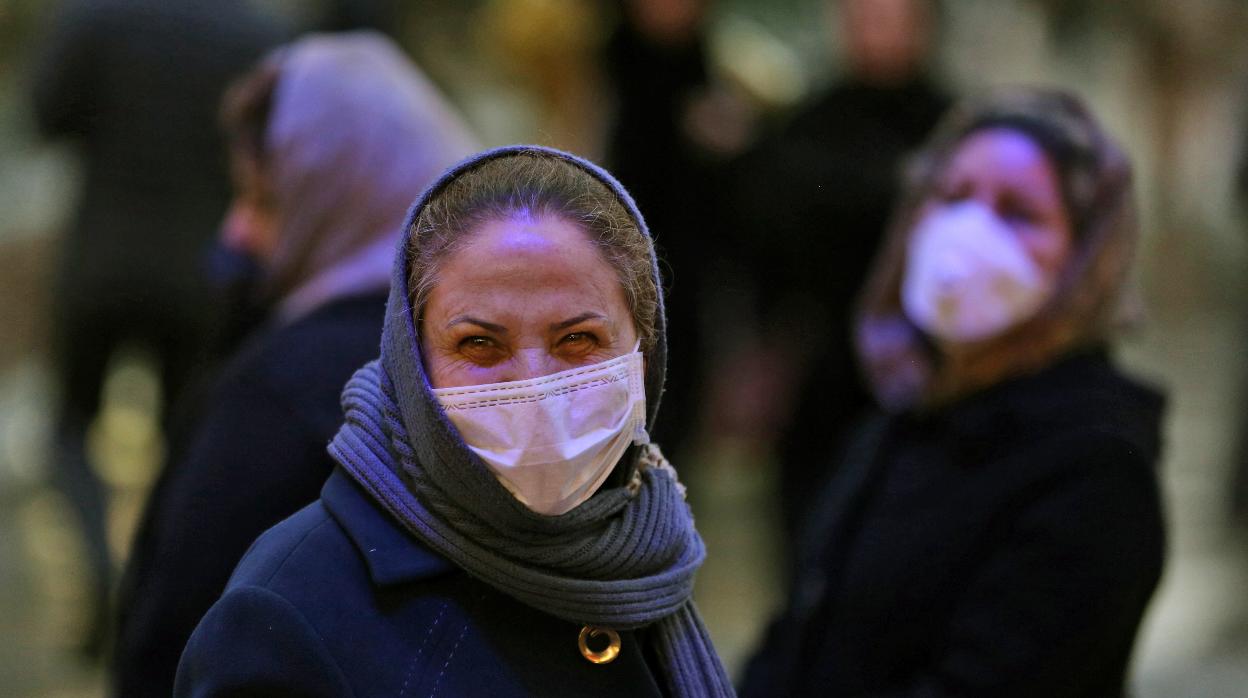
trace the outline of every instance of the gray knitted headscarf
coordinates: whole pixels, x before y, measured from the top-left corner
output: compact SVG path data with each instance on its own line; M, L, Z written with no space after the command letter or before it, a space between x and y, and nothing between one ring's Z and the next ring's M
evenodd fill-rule
M408 251L422 208L454 179L488 161L515 156L555 158L580 168L614 192L648 240L650 235L630 196L610 174L590 163L561 151L534 146L512 146L484 152L450 169L421 196L409 214L394 269L379 359L358 370L342 394L346 421L328 449L335 459L415 537L477 578L521 602L572 623L623 630L648 627L667 687L674 696L732 696L732 688L691 599L695 572L706 555L675 473L653 446L630 450L617 466L631 469L617 486L606 486L584 503L560 516L545 516L529 510L504 488L485 464L465 444L435 398L421 358L417 325L409 300ZM645 355L648 423L653 424L663 384L666 357L665 324L660 298L653 341ZM651 248L654 282L659 284L658 268Z

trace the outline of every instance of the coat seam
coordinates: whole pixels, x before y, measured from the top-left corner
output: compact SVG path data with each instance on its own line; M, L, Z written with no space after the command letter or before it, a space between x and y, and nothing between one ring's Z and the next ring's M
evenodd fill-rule
M265 578L261 586L267 588L272 581L282 569L289 560L298 550L311 535L321 527L331 520L326 516L314 526L305 531L301 537L294 543L281 560Z
M430 698L434 698L437 693L441 681L454 656L457 649L464 637L469 627L467 623L464 623L460 633L450 651L435 681L430 694Z
M313 623L288 599L280 593L263 586L247 585L251 588L256 589L259 593L271 595L287 607L294 616L311 630L318 645L325 653L326 657L336 670L345 688L349 691L351 696L355 696L356 692L350 681L346 672L331 649L326 644L323 636Z
M411 661L405 674L399 697L402 698L406 693L407 688L417 664L434 631L439 624L447 609L447 604L443 603L436 618L431 625L425 637Z

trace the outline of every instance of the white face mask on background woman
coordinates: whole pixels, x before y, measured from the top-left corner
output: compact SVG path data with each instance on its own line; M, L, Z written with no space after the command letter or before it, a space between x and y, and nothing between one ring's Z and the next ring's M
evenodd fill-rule
M991 339L1033 317L1053 293L1054 280L1038 266L1011 228L989 207L973 199L940 206L921 220L910 238L901 292L903 309L910 320L933 338L948 343L968 343Z
M645 403L642 353L635 351L603 362L526 380L433 390L435 396L470 448L489 466L503 485L521 502L537 513L559 515L588 500L601 486L630 443L648 443L645 425Z

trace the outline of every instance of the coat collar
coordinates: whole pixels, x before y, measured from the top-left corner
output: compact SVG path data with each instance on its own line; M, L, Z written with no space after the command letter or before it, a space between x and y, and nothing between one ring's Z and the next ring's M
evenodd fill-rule
M431 578L458 569L452 562L432 551L410 534L349 476L340 467L335 469L321 491L321 499L326 508L347 534L365 561L373 582L380 587Z

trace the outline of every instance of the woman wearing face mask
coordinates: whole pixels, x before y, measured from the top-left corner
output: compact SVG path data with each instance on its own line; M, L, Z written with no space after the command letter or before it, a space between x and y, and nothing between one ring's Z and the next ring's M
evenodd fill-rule
M181 659L175 694L182 696L234 695L251 691L320 696L365 695L729 695L732 690L691 601L693 575L705 555L674 472L646 435L656 413L665 370L664 315L654 254L644 223L626 193L609 174L573 156L540 147L518 146L486 152L453 168L425 192L408 217L389 296L379 358L356 373L342 395L347 420L329 447L338 466L316 502L261 536L237 568L225 593L196 629Z
M1135 632L1162 570L1164 532L1156 477L1162 397L1116 371L1108 355L1135 231L1128 161L1077 100L1060 92L1006 89L953 110L912 164L889 242L865 287L855 332L860 358L882 412L863 424L826 488L799 544L802 556L793 595L747 672L745 695L946 696L1121 696Z

